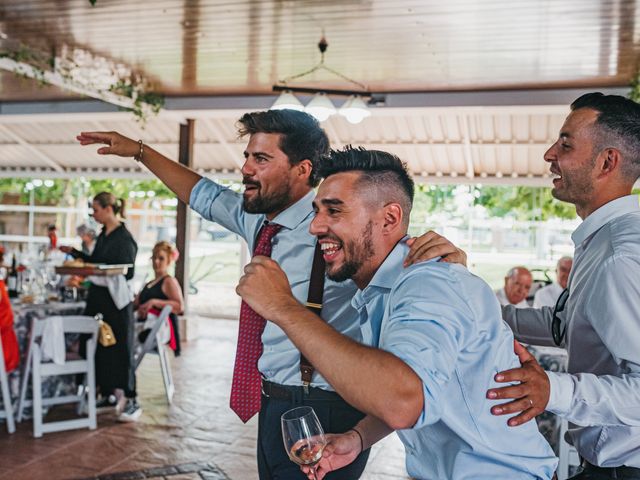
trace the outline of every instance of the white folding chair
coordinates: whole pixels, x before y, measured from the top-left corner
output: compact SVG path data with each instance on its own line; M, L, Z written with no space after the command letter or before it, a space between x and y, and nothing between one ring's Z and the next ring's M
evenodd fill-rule
M0 339L0 389L2 392L3 409L0 413L0 418L6 418L7 428L9 434L14 433L15 431L15 425L13 407L9 387L8 378L5 365L1 336Z
M159 357L161 371L166 394L167 402L171 405L173 395L175 391L175 387L172 378L166 347L162 341L160 334L161 327L167 322L172 309L171 305L166 305L162 310L156 321L144 342L135 354L135 366L136 370L147 353L157 353Z
M33 395L33 419L34 437L41 437L43 433L82 428L97 429L95 397L95 352L98 329L98 321L92 316L63 316L62 318L64 333L74 333L89 334L90 338L86 342L86 359L68 360L62 365L43 361L41 347L37 340L42 338L45 321L36 321L34 326L31 356L32 385ZM71 374L84 374L86 378L86 385L78 395L71 395L49 398L42 398L42 381L45 377ZM80 402L84 400L84 395L88 395L88 417L82 418L44 423L43 418L43 406Z

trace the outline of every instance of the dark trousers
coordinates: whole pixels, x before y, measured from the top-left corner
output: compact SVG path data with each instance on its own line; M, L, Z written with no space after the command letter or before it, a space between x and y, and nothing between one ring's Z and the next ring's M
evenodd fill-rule
M259 476L260 480L302 480L307 478L301 471L299 466L289 459L283 444L281 425L281 415L288 410L301 406L308 406L313 407L325 432L330 433L342 433L354 427L365 415L348 404L338 394L315 388L310 388L308 394L304 393L302 387L293 387L269 384L272 388L268 397L263 394L259 418L257 454ZM369 449L360 454L353 463L326 476L326 480L352 480L360 478L369 456Z
M593 466L587 463L583 463L582 471L578 474L572 477L568 480L605 480L609 479L634 480L640 480L640 468L624 467L626 466L609 468Z

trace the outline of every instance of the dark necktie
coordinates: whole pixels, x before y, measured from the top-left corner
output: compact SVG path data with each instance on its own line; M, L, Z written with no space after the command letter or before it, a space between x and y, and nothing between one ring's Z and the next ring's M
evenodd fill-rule
M263 349L261 338L266 322L264 318L258 314L242 300L240 313L239 330L230 401L230 407L239 417L245 423L260 410L261 394L261 378L257 363L262 353ZM270 257L272 248L272 239L282 226L271 223L265 223L260 230L253 253L254 256L261 255Z

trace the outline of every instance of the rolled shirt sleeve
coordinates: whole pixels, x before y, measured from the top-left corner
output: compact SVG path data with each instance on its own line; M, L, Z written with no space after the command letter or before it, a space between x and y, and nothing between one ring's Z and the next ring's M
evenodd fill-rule
M193 188L191 194L189 203L191 208L207 220L214 221L229 230L241 236L246 240L248 236L248 232L252 232L255 228L256 223L262 220L263 216L259 215L247 215L243 208L243 204L242 195L216 183L211 180L203 177Z

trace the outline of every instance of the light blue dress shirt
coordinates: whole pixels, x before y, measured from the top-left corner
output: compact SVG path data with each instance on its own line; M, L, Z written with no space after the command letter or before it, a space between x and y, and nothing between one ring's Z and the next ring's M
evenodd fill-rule
M566 327L565 347L568 353L568 373L547 372L551 386L551 395L547 410L566 418L573 424L569 429L568 440L589 463L604 467L628 466L640 468L640 212L637 195L629 195L609 202L588 216L571 236L576 246L573 264L568 284L570 294L561 316ZM551 332L553 308L516 310L506 307L502 314L519 339L532 344L554 345Z
M352 304L359 312L364 342L391 352L410 366L423 381L424 409L413 428L397 432L406 449L407 472L414 478L439 480L444 479L551 479L558 463L550 447L533 422L516 427L507 427L507 417L495 417L490 412L490 408L500 402L486 399L486 390L499 386L493 379L496 372L520 366L513 350L513 334L501 319L499 303L488 285L461 266L433 261L422 263L403 269L402 261L408 251L406 244L402 242L395 247L364 290L356 292Z
M301 303L306 304L312 263L317 238L309 233L309 227L314 215L312 205L315 193L311 190L307 195L272 220L283 227L272 240L272 259L276 260L287 275L294 296ZM196 185L192 191L189 205L204 218L215 222L245 238L252 253L257 235L265 219L264 214L249 214L242 209L242 195L203 177ZM302 385L299 366L300 353L279 326L267 321L262 337L264 349L258 364L259 370L266 379L279 384L294 385ZM356 313L349 303L357 288L352 281L337 283L325 278L322 317L338 331L357 341L362 341ZM334 390L319 373L315 371L311 385L328 390Z

